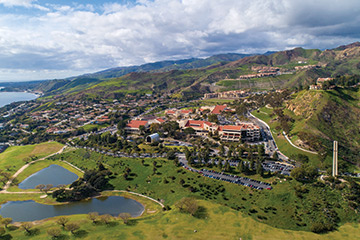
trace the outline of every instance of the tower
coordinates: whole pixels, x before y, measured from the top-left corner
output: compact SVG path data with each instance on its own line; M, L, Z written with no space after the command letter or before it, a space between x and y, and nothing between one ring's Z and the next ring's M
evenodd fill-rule
M339 142L335 141L333 143L333 167L332 176L335 177L338 175L338 143Z

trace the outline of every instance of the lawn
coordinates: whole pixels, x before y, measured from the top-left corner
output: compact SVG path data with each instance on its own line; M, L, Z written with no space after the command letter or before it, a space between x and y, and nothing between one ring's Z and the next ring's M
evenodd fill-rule
M39 144L35 145L17 146L12 146L8 148L2 153L0 155L0 169L5 170L13 174L14 173L25 164L24 159L27 159L33 157L37 159L47 156L60 150L64 146L57 142L47 142Z
M313 222L312 218L323 218L325 214L321 208L315 209L309 213L305 213L309 207L305 203L319 201L319 206L340 206L341 208L336 207L336 211L340 219L340 223L350 222L356 219L354 212L349 210L347 203L342 200L341 191L334 191L327 187L321 187L321 192L318 187L309 185L307 194L301 199L295 195L294 187L299 184L296 180L275 178L265 179L262 181L272 180L276 182L273 185L273 190L258 191L253 189L235 184L207 178L174 165L173 161L160 158L134 159L136 158L115 158L94 153L87 154L85 150L80 149L75 151L65 153L54 158L62 158L70 162L81 169L88 169L95 168L100 161L113 172L114 176L110 182L116 190L127 190L135 192L163 201L165 205L172 207L178 201L184 197L191 196L229 207L242 213L250 216L254 219L270 225L274 227L292 230L308 230ZM123 175L126 169L131 170L126 180ZM332 198L327 198L326 194L331 194ZM258 175L256 179L262 180ZM299 203L302 200L303 204Z
M55 164L61 166L66 169L72 172L81 177L83 173L76 169L72 167L68 164L64 162L57 160L56 161L47 159L45 160L36 162L32 164L21 173L18 175L17 180L19 183L21 182L31 175L43 169L48 167L53 164ZM30 189L28 190L20 189L16 186L13 186L8 189L8 191L15 192L22 191L20 192L27 191L35 191Z
M271 117L272 109L271 109L264 107L259 109L259 112L255 111L252 112L253 115L258 118L266 122L270 127L275 141L279 150L284 154L289 157L293 155L302 154L308 156L309 158L310 163L314 165L314 166L318 166L320 163L317 154L314 154L306 152L292 146L285 138L282 133L282 131L278 131L274 128L279 124L277 122L273 121L273 117Z
M180 212L175 208L169 211L163 212L152 216L144 217L131 221L130 225L126 225L120 220L114 220L109 224L94 224L83 215L74 215L69 217L70 222L75 222L80 225L80 229L76 231L74 235L67 231L63 230L56 222L56 218L43 221L34 227L39 229L32 239L50 239L46 231L50 228L56 228L61 229L62 239L135 239L239 239L246 240L255 239L259 240L278 239L289 239L326 240L337 239L348 240L357 239L359 231L359 224L347 224L339 228L339 230L328 234L316 234L308 232L278 229L259 222L228 207L206 201L198 201L199 205L202 209L202 216L198 218ZM23 230L21 228L11 231L7 230L6 235L15 239L29 239L29 236L25 236Z

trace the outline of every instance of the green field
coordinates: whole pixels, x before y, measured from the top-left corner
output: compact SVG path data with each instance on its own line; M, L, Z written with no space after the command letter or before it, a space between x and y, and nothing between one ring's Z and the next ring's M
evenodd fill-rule
M273 121L273 117L270 116L273 110L268 108L264 107L259 109L259 112L255 111L252 112L253 115L258 118L266 122L270 127L275 141L279 150L284 154L289 157L293 155L300 154L301 154L305 155L309 157L309 162L315 166L319 166L319 163L317 154L314 154L306 152L294 147L287 141L283 135L281 130L279 131L278 132L275 128L279 125L276 121Z
M39 144L35 145L17 146L12 146L8 148L2 153L0 155L0 169L3 169L13 174L14 173L25 164L24 159L28 159L34 156L34 159L38 159L59 151L63 146L62 144L55 142L48 142Z
M153 198L162 200L164 204L173 208L173 205L182 198L191 196L235 209L240 212L250 216L254 219L270 225L274 227L292 230L308 230L313 222L312 218L319 219L326 219L326 216L321 207L315 209L307 204L316 202L320 206L333 206L340 220L340 224L356 220L356 214L348 208L347 203L342 200L341 192L333 190L326 186L321 187L310 184L306 187L308 191L301 199L295 195L294 186L302 185L291 178L285 179L274 178L268 179L273 181L273 190L260 191L234 184L203 177L196 173L187 171L180 167L176 167L173 162L165 159L151 159L115 158L95 153L90 152L90 156L85 150L80 149L75 151L65 153L54 158L62 158L67 161L82 169L88 169L95 168L100 161L114 173L114 178L109 182L118 190L130 190ZM130 168L130 173L128 179L124 179L123 174L126 168ZM249 177L261 180L260 176L255 175ZM309 208L313 211L307 212Z
M189 214L181 213L176 209L159 213L154 216L142 217L126 225L119 220L114 220L109 224L94 224L83 215L74 215L69 217L70 222L76 222L80 225L80 229L73 236L69 231L61 230L62 235L61 239L157 239L232 239L255 240L284 239L329 240L334 239L350 240L357 239L359 231L359 224L347 224L339 228L339 230L328 234L316 234L308 232L285 230L275 228L254 220L253 219L227 207L205 201L198 201L203 210L203 214L201 218L191 217ZM32 236L25 236L24 232L21 228L6 232L7 236L11 235L15 239L50 239L47 233L47 229L52 228L62 229L59 225L55 223L56 218L42 221L34 227L39 230Z
M294 187L302 185L290 178L285 179L274 177L267 179L273 183L273 190L258 191L247 187L203 177L197 174L175 166L173 161L159 158L151 159L115 158L79 149L66 152L30 166L18 179L22 179L36 171L60 160L65 160L84 170L95 168L101 162L113 172L114 176L110 182L116 190L127 190L139 193L162 201L172 210L162 212L159 205L151 201L138 196L126 195L140 202L146 206L146 211L144 215L133 221L131 225L125 225L119 220L115 220L110 224L93 224L83 215L76 215L68 217L73 221L80 223L81 229L73 236L68 232L62 230L62 239L71 239L80 237L84 239L202 239L271 239L275 237L279 239L329 239L353 239L359 226L358 217L347 205L342 199L341 192L326 186L306 185L308 191L300 198L294 194ZM333 210L339 219L338 229L330 233L320 235L308 232L313 220L326 221L327 215L321 210L326 207ZM174 204L184 197L196 197L201 207L201 213L195 217L180 212ZM55 204L54 200L50 196L44 199L39 198L43 193L37 194L0 194L0 202L12 200L33 200L49 204ZM37 239L49 239L47 229L58 226L52 218L47 220L39 221L37 225L38 233L33 237ZM6 230L15 239L27 239L22 229ZM127 167L131 170L128 179L124 179L123 174ZM260 176L255 175L250 177L261 180ZM112 195L117 193L104 192L105 195Z

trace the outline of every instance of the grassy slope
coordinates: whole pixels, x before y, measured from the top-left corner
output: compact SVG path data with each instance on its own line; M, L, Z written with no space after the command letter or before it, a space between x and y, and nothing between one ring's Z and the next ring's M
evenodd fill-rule
M341 227L338 231L328 234L319 235L307 232L297 231L283 230L271 227L265 224L260 223L229 208L217 204L201 201L198 204L206 209L206 219L200 219L181 213L177 210L173 210L155 215L156 216L138 220L128 227L118 220L109 226L103 225L94 225L82 215L71 216L69 221L79 223L81 227L78 236L82 239L240 239L246 240L253 239L263 240L274 239L305 239L309 240L354 239L358 238L359 224L347 224ZM52 227L60 228L53 220L49 220L36 227L40 230L39 234L33 237L37 239L50 239L45 230ZM19 229L14 231L9 232L14 239L30 239ZM62 231L63 239L76 239L68 232Z
M140 159L113 158L95 153L91 153L89 158L85 158L84 149L52 157L65 159L82 168L94 168L100 160L113 171L116 177L111 180L116 189L128 189L139 193L143 193L156 199L164 199L165 204L172 206L172 211L157 214L154 216L147 214L135 221L133 225L126 226L119 222L113 223L114 227L101 225L93 225L87 220L85 215L77 215L69 217L82 225L79 234L85 239L105 239L121 237L123 239L160 239L164 238L173 239L202 239L206 238L211 239L236 239L240 237L244 239L267 239L271 236L275 236L279 239L288 239L290 236L295 239L353 239L354 232L358 228L358 224L346 224L340 227L338 231L324 235L317 235L312 233L292 230L305 230L309 227L300 227L296 225L298 217L302 218L301 222L311 224L314 214L305 214L307 210L312 208L311 204L316 202L317 206L332 206L336 203L341 203L336 208L339 217L344 222L356 220L355 214L342 203L338 192L323 187L324 192L319 195L317 188L309 187L309 193L302 199L295 197L293 188L297 183L293 181L278 181L272 191L257 191L244 187L202 177L194 173L175 167L171 161L157 159L157 173L153 175L153 165L154 159L146 159L143 166ZM192 196L201 199L200 204L205 210L202 218L195 218L179 212L173 204L184 196ZM34 200L50 204L54 202L52 198L40 199L40 194L18 195L4 195L0 195L0 201L13 200ZM56 226L53 219L43 221L37 227L40 231L35 239L49 239L46 232L49 227ZM53 160L47 160L31 167L24 175L30 174L43 166L53 163ZM19 229L7 232L17 239L29 238ZM123 180L122 173L127 166L131 169L130 180ZM199 190L193 193L188 190L190 186ZM64 238L71 237L70 233L63 231ZM179 184L181 178L185 181L184 187ZM150 203L150 208L160 209ZM138 198L137 200L143 203L144 199ZM321 211L317 219L322 219ZM278 228L293 229L291 230L283 230ZM195 228L198 233L193 233ZM264 218L260 221L259 216ZM170 178L174 176L174 181ZM269 206L274 208L269 210Z
M360 125L360 110L359 101L360 97L359 88L351 90L339 89L327 91L302 91L295 95L293 100L290 101L287 106L290 111L286 112L293 117L296 121L291 132L295 136L302 132L304 132L322 140L324 145L330 152L332 147L332 140L338 140L340 147L340 156L345 157L349 150L353 154L360 151L360 137L359 133Z
M98 161L102 161L107 166L115 173L115 178L110 181L114 185L115 189L122 190L126 189L158 199L164 200L164 204L171 206L181 199L182 197L191 196L227 206L249 215L256 219L262 219L261 221L275 227L294 230L308 230L312 222L312 218L321 219L324 217L322 211L315 209L309 214L303 214L310 208L305 203L318 201L320 206L333 205L340 203L340 207L335 207L337 211L342 223L354 220L354 215L342 200L340 193L336 190L333 194L326 186L324 191L319 191L318 187L308 186L309 192L302 201L294 195L294 186L299 184L293 180L291 181L281 181L277 180L278 184L274 185L274 189L270 191L259 191L234 184L210 179L174 166L173 162L162 159L145 159L144 166L139 159L114 158L94 153L91 153L90 158L84 158L85 154L85 150L78 150L73 152L69 152L61 155L64 159L83 169L96 167ZM131 169L130 179L126 180L121 176L127 166ZM153 164L154 160L157 162L156 174L153 174ZM326 194L329 198L324 198L321 194ZM269 207L274 207L276 210L269 210ZM180 185L181 178L185 183ZM304 223L308 225L300 225Z
M275 129L275 127L279 125L280 124L274 121L274 117L269 116L272 114L272 109L271 109L264 107L265 108L261 108L259 112L255 111L252 112L253 115L264 121L270 126L273 136L278 147L281 152L287 156L289 156L299 154L303 154L309 157L310 162L314 165L316 166L319 164L317 155L302 151L292 146L291 145L285 138L282 134L282 132Z
M35 145L19 146L14 146L7 148L4 152L0 154L0 169L5 169L5 166L11 166L10 173L14 173L20 168L24 165L23 159L28 158L31 156L36 156L34 157L41 158L47 156L60 150L63 146L62 144L55 142L46 142L48 143L43 143Z

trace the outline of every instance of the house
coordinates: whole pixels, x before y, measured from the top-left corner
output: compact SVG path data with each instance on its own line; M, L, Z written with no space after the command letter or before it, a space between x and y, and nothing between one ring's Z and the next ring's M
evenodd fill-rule
M333 78L318 78L316 82L317 85L322 88L323 83L329 81L333 80Z
M143 127L148 128L149 126L148 121L136 120L132 120L126 125L125 129L127 133L139 134L140 132L140 126L145 126Z
M318 90L322 88L318 85L310 85L309 88L309 90Z

